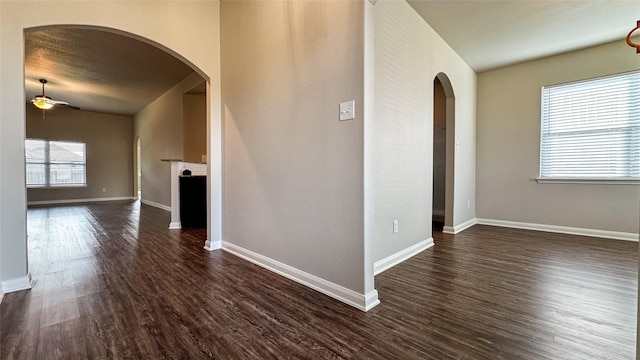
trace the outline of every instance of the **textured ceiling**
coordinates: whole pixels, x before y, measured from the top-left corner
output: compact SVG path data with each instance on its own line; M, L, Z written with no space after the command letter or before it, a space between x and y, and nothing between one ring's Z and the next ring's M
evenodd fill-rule
M109 32L79 28L49 28L25 32L25 77L26 99L30 100L36 95L41 93L41 85L37 79L44 78L49 81L45 88L46 95L56 100L65 101L84 110L127 115L133 115L194 71L175 57L156 47L135 39Z
M623 40L640 18L640 0L622 1L566 1L554 0L472 1L452 1L408 0L409 3L427 22L474 70L478 72L601 44L617 40Z

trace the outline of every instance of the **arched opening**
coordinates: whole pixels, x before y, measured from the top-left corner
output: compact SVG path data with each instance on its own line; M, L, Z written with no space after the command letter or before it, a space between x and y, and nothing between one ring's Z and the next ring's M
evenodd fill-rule
M434 231L442 231L445 219L446 170L446 98L441 81L436 77L434 81L433 120L433 187L432 196L433 200L432 207L432 223Z
M455 95L450 81L447 75L439 72L434 79L434 97L433 162L433 229L449 233L453 231L454 197L454 171L455 137Z
M86 3L58 3L49 9L46 17L33 17L33 6L27 3L15 2L4 7L0 15L3 38L2 43L3 54L12 54L9 60L0 62L1 83L0 114L2 125L0 148L3 155L1 180L3 190L0 205L3 215L0 220L1 235L0 240L0 279L5 293L31 288L27 250L25 170L24 152L26 103L24 72L24 32L33 29L54 26L95 28L128 36L153 45L177 57L190 66L207 81L207 91L208 179L210 190L211 212L208 219L211 223L207 236L207 243L216 249L220 249L222 234L222 120L220 88L219 21L219 4L215 2L182 3L168 2L162 6L148 7L141 13L140 4L133 2L108 2L101 4L100 11L96 11L95 5ZM208 35L204 40L197 43L193 42L193 28ZM125 145L131 153L133 139ZM166 24L171 24L172 31L167 31ZM133 172L132 163L127 172ZM71 24L85 24L80 26Z
M76 113L85 112L95 114L96 118L102 117L106 120L94 129L93 140L77 140L80 129L70 124L67 128L72 130L71 140L82 142L87 150L87 162L93 162L86 168L97 169L104 168L103 163L110 163L124 162L118 168L126 171L104 171L103 176L89 174L92 179L101 178L108 178L104 174L117 174L122 178L126 178L126 195L110 186L100 185L95 181L89 185L87 181L77 189L69 189L63 190L70 194L70 199L60 199L56 198L40 202L54 204L66 203L132 199L142 200L142 190L144 182L144 172L149 170L149 162L160 168L165 167L168 172L170 167L160 163L159 158L149 161L149 157L143 153L152 151L168 158L174 158L172 152L162 148L162 141L156 141L156 147L152 149L154 136L145 136L145 150L142 149L139 129L135 129L127 135L120 136L121 144L129 144L124 151L120 145L117 151L97 143L96 138L105 137L116 130L109 128L105 130L104 124L109 121L118 121L118 117L136 117L123 110L122 114L111 114L108 109L92 108L87 107L81 111ZM127 101L131 102L126 93L118 95L117 88L118 79L100 82L102 75L98 73L90 73L94 68L74 65L68 66L62 66L58 61L66 59L54 56L54 52L44 51L39 51L34 54L42 63L41 67L31 72L27 64L30 57L28 51L28 41L25 41L25 69L24 80L27 105L25 116L27 127L25 134L25 139L30 137L29 120L34 109L29 100L35 95L31 94L30 85L39 78L51 78L55 81L48 81L53 85L53 89L47 88L47 95L57 93L56 98L84 108L80 101L73 101L73 95L65 96L59 94L69 94L71 89L75 89L81 92L80 96L91 97L110 97L114 102L121 98L123 107L127 107ZM39 32L50 32L48 36L55 37L51 32L64 31L66 36L71 37L70 42L77 40L73 36L84 37L88 32L101 33L106 37L126 38L122 43L122 52L135 51L135 43L139 43L144 48L143 55L153 55L153 52L164 52L165 60L158 60L162 66L167 64L166 58L173 57L175 61L181 62L192 75L183 76L181 72L174 71L168 81L177 82L177 86L183 83L185 91L194 91L191 83L198 83L206 102L201 105L206 109L201 111L204 117L200 135L204 136L206 128L206 141L201 142L203 149L202 154L208 155L209 146L211 142L209 129L211 120L210 101L208 78L203 76L203 72L183 57L157 43L133 34L110 28L87 26L76 26L58 25L29 28L23 30L26 38L31 34ZM73 118L74 109L55 109L47 110L47 122L41 122L41 131L50 131L54 128L61 128L59 121L72 121L64 118ZM162 112L177 109L182 115L183 109L179 103L178 106L168 106L160 111L155 110L149 117L155 117L162 116ZM181 142L184 140L184 134L173 132L168 128L163 132L168 136L173 136ZM211 217L207 215L207 239L202 238L203 242L211 240ZM111 151L121 153L116 160L105 158L104 152ZM158 94L150 98L150 105L166 95L165 89ZM101 153L95 149L101 147L103 159L101 164L96 165L96 154ZM68 48L62 48L60 52L78 56L78 54ZM152 56L140 56L147 62L152 63L156 60ZM52 41L53 46L59 46L64 47L64 43ZM101 54L103 56L117 57L119 53ZM207 181L207 194L211 193L209 188L211 181ZM179 100L183 101L183 94L178 90ZM67 70L74 67L78 68L77 73ZM135 91L142 91L133 84L131 88ZM211 166L207 164L207 173L211 174ZM105 46L105 42L97 41L98 46ZM149 186L149 190L158 192L157 188ZM160 178L153 174L146 179ZM170 197L170 188L166 188L167 197ZM27 203L24 208L31 202L27 193ZM97 77L96 81L87 81L93 77ZM44 39L40 38L35 41L43 43ZM64 139L60 134L51 135ZM206 214L212 214L209 206ZM101 193L100 197L90 191ZM56 190L59 194L63 194L62 190ZM220 139L214 139L213 142L220 142ZM89 141L94 141L89 148ZM85 175L91 171L87 169ZM133 150L130 144L134 143ZM41 196L45 191L40 191ZM123 136L129 139L121 139Z

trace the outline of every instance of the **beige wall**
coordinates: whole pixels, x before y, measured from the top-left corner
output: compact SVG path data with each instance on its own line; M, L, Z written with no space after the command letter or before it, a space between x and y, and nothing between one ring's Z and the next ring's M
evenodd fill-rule
M141 172L141 189L142 200L170 207L171 203L171 192L170 163L161 161L163 159L183 159L183 95L196 85L202 82L202 78L196 73L192 73L147 106L134 116L134 138L140 138Z
M198 162L202 161L202 156L206 154L206 94L185 94L183 97L183 160L187 161Z
M27 190L27 198L28 202L101 198L120 198L133 196L133 155L131 144L133 131L133 119L128 116L115 115L78 110L54 109L46 112L46 118L42 119L42 111L28 103L26 111L26 137L30 138L84 142L86 146L86 174L87 186L79 188L31 189Z
M483 73L478 75L478 171L477 206L478 218L632 233L638 232L640 185L547 184L538 184L534 179L539 175L540 93L542 86L573 81L639 69L640 57L621 41L584 50L569 53Z
M455 94L455 140L459 142L459 147L455 152L455 177L453 225L458 225L475 218L475 87L476 75L470 68L429 26L406 2L379 0L375 6L375 140L376 157L375 234L374 259L379 261L431 237L432 233L431 223L432 215L433 121L434 78L442 71L450 78ZM393 234L393 219L398 219L398 233Z
M210 178L212 191L211 214L212 230L209 234L209 241L220 241L221 185L219 166L221 159L220 136L219 69L219 1L176 1L158 2L151 6L145 1L92 2L64 1L0 1L0 110L0 254L1 282L27 283L26 200L24 157L15 155L24 153L25 126L24 55L23 30L27 28L40 26L77 24L104 27L129 33L143 40L158 44L167 50L180 56L202 72L211 82L207 106L212 119L209 128L211 137L219 140L209 143L209 153L217 167ZM46 16L34 16L34 9L47 8ZM206 34L195 41L194 34Z
M224 121L224 187L224 240L361 294L364 290L363 175L363 2L351 1L232 2L221 2L221 15ZM356 120L338 122L338 103L350 100L356 101Z

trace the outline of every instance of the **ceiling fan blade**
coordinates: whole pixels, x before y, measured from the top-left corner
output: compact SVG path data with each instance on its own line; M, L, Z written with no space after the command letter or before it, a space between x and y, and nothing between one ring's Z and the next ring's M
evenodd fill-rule
M58 102L54 105L57 107L63 108L67 108L76 110L80 110L80 108L69 104L65 102Z
M51 103L55 105L68 105L68 102L55 100L50 100Z

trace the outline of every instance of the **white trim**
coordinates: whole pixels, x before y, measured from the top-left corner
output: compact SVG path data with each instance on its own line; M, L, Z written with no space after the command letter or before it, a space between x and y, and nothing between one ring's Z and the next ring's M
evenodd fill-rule
M363 311L367 311L380 303L378 299L378 294L375 289L367 294L362 294L295 268L288 265L251 251L230 243L223 241L222 246L223 250L294 281L306 286Z
M2 289L2 284L0 281L0 303L1 305L4 296L3 287Z
M602 230L582 228L571 227L552 225L529 223L501 220L485 219L480 218L476 219L478 224L495 226L540 231L577 235L630 241L639 241L639 237L638 233L633 233L621 232Z
M380 300L378 298L378 294L377 290L374 289L368 293L364 296L364 304L365 304L364 308L356 307L357 308L361 310L366 312L373 308L374 307L380 304ZM351 304L346 303L350 306ZM341 301L343 300L337 299Z
M444 226L443 229L443 233L452 234L457 234L471 227L476 224L477 224L477 219L474 218L467 221L459 225L452 227L448 226Z
M217 241L211 242L210 240L206 240L205 243L204 249L208 251L210 251L217 250L222 248L222 241Z
M158 208L168 211L171 211L171 207L166 205L161 204L147 200L143 199L141 200L140 200L142 204L144 204Z
M397 265L414 256L425 250L434 246L434 240L432 237L422 241L387 257L375 262L374 265L374 275L377 275L390 268Z
M640 184L640 179L593 179L565 178L536 178L536 182L543 184L583 184L606 185L636 185Z
M177 229L181 229L181 222L170 222L168 229L173 230Z
M32 288L32 281L31 274L29 273L25 276L20 278L4 281L1 283L2 292L7 293L23 290L30 289Z
M119 197L97 198L71 199L50 200L42 201L28 201L26 205L51 205L60 204L81 203L85 203L102 202L113 201L136 200L136 197L127 196L129 197Z

